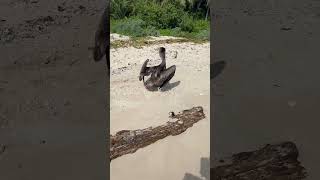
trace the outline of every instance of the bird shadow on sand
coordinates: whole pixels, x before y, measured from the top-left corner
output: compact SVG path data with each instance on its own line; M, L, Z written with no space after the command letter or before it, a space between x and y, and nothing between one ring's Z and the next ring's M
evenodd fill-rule
M184 180L209 180L210 178L210 159L208 158L201 158L200 161L200 173L201 177L194 175L190 173L185 173L185 175L183 179Z
M219 61L217 62L216 62L212 64L210 64L210 79L214 79L216 77L220 74L222 73L222 72L225 68L227 63L224 61Z
M161 89L162 92L171 90L172 89L176 87L180 84L180 81L175 81L177 82L171 83L170 82L166 85L162 87L164 88Z

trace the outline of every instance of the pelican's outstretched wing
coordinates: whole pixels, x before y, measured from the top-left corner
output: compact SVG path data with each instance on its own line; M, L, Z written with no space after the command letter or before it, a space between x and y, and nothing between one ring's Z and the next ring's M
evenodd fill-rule
M148 58L143 64L140 71L139 77L139 81L140 81L145 78L143 77L146 76L147 68L148 70L147 64L149 60Z
M140 69L139 81L140 81L145 77L143 76L148 76L155 73L159 67L159 65L157 66L147 67L147 62L148 64L149 59L147 59L142 66L141 71Z
M161 88L166 84L172 79L174 75L176 70L176 66L174 65L165 70L161 72L160 71L160 76L161 77L157 78L157 82L155 84Z

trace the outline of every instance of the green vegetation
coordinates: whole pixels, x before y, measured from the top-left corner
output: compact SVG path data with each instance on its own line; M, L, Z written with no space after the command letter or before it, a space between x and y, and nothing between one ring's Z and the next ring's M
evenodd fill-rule
M210 22L208 14L209 11L208 6L208 0L133 0L111 0L111 32L134 37L158 36L162 35L180 37L196 40L209 40L210 32Z

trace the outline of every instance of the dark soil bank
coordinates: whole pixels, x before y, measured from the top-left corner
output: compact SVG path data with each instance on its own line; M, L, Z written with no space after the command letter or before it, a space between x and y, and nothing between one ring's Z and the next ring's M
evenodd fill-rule
M213 2L214 12L214 42L214 61L225 61L225 69L213 81L213 102L215 110L212 129L213 137L213 156L217 158L244 151L253 150L265 144L283 141L292 141L297 144L300 154L299 159L306 168L311 180L320 179L320 145L319 141L320 133L319 128L320 86L318 78L320 77L319 45L320 39L320 1L310 0L304 1L294 0L286 1L269 0L261 1L251 0L239 1L226 0Z
M6 180L23 179L27 180L38 179L54 180L75 179L79 180L98 179L106 179L106 170L107 172L105 129L107 122L106 67L104 62L95 63L88 48L93 46L94 32L104 8L106 2L101 0L73 0L69 1L55 0L1 0L0 5L0 125L1 144L0 163L0 179Z

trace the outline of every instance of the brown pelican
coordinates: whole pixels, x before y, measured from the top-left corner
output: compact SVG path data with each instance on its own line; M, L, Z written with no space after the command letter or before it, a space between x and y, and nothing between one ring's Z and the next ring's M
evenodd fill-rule
M106 61L108 69L109 71L110 69L110 61L109 56L110 58L109 45L109 40L110 40L109 36L110 32L109 15L109 3L107 3L107 6L103 13L102 18L101 16L99 24L95 33L95 44L93 50L93 56L95 61L99 61L105 56Z
M160 46L159 53L160 57L162 61L160 65L157 66L147 67L147 62L148 64L149 59L146 60L142 66L140 73L139 80L143 80L144 85L148 91L155 91L162 88L165 85L171 80L174 75L176 70L176 66L174 65L166 69L166 67L165 48L161 47ZM149 76L151 73L151 77L148 80L144 81L144 76Z

